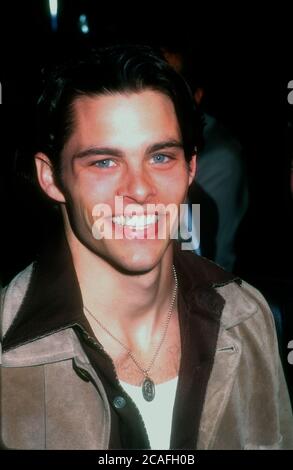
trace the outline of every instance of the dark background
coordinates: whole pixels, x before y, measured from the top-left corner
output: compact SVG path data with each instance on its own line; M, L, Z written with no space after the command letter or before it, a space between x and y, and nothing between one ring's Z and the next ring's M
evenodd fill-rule
M290 11L283 6L262 7L258 12L253 6L226 8L222 4L216 8L212 2L180 2L174 5L137 2L135 6L106 4L93 0L59 0L58 32L52 32L48 0L34 1L11 1L8 5L0 4L1 33L0 70L3 103L0 107L1 151L1 252L0 278L4 284L34 258L44 234L50 233L53 216L47 212L45 203L28 183L16 176L15 153L30 136L33 107L41 86L41 67L75 54L80 50L115 42L140 42L156 44L188 45L198 52L199 70L205 74L211 111L226 124L242 143L248 170L250 193L250 206L239 232L237 242L237 261L235 272L277 300L286 315L288 337L293 338L292 317L292 263L293 259L292 202L290 191L290 162L292 154L293 106L287 103L288 82L293 79L293 43ZM84 35L80 30L78 19L81 14L87 14L89 33Z

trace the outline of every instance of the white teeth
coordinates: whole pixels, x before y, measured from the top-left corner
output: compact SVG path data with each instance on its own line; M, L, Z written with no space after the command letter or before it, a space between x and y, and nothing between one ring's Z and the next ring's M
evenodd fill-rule
M158 216L156 215L134 215L132 216L121 216L113 217L112 219L113 223L124 226L126 226L137 229L138 230L144 229L149 225L156 223L158 220Z

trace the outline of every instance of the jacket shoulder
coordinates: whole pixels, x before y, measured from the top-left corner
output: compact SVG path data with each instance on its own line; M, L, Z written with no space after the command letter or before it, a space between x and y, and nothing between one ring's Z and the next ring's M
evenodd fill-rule
M32 263L22 271L15 276L6 287L2 289L1 296L1 309L0 313L1 325L1 337L2 339L8 329L12 323L25 297L31 277L33 271L34 263Z
M222 323L225 328L228 329L239 324L240 323L249 319L252 321L266 324L269 329L274 329L274 322L271 310L266 300L259 290L243 280L239 280L239 282L233 282L221 286L217 286L216 289L220 295L225 299L225 307L222 316Z

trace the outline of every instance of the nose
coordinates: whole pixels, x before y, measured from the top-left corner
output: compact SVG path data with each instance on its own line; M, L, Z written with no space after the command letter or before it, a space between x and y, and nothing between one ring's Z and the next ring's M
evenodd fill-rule
M126 202L133 203L133 202L137 203L142 204L150 202L156 193L156 189L154 181L148 173L147 169L143 167L132 169L128 167L126 174L123 175L123 179L119 188L118 195L123 196Z

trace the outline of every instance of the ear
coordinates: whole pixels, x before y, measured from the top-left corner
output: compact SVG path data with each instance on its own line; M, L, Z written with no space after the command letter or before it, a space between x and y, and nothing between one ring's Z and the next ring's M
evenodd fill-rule
M38 181L43 191L52 199L58 202L64 203L65 201L64 195L62 193L55 183L53 168L52 164L49 158L43 153L40 152L35 155L35 162L37 173Z
M194 93L194 97L195 101L198 106L200 105L204 97L204 89L202 87L198 87Z
M188 165L189 167L189 187L193 181L195 177L196 171L196 158L197 158L196 154L194 154L191 159Z

